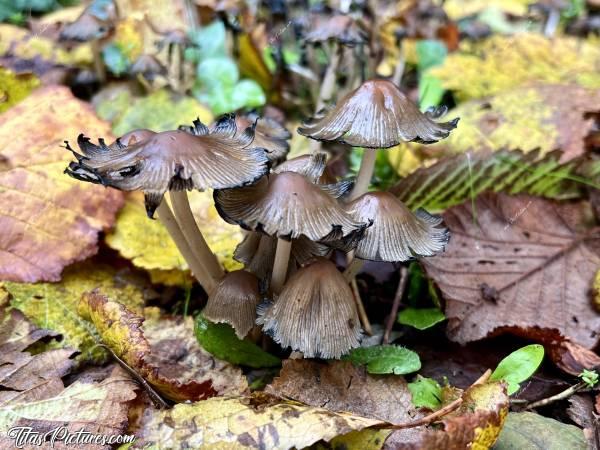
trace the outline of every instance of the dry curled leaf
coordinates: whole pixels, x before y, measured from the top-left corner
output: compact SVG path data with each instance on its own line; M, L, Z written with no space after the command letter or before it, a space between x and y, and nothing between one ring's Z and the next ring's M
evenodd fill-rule
M449 209L444 215L445 223L451 231L452 238L444 254L423 261L426 271L439 286L446 301L446 315L449 319L448 334L451 339L461 343L482 339L491 334L508 330L532 336L541 329L543 334L557 329L562 336L588 349L597 344L599 336L600 314L595 311L589 297L593 278L600 263L599 247L591 245L599 238L598 229L586 227L589 212L587 202L563 204L524 195L512 197L502 194L480 195L473 203L467 202Z
M74 97L66 87L51 86L37 90L18 105L12 108L0 117L0 158L3 162L0 174L0 227L3 231L0 237L0 279L25 282L46 281L58 281L63 268L67 265L84 259L96 253L99 232L112 225L117 211L122 204L122 193L99 186L84 185L68 178L63 171L71 157L61 145L65 139L75 139L80 130L85 129L92 135L109 135L109 125L98 119L89 106Z
M223 393L239 393L245 389L246 383L239 370L217 361L194 344L193 326L190 319L181 323L166 321L151 325L149 332L151 339L147 339L142 328L143 317L135 314L122 305L97 292L83 294L78 310L80 315L94 324L103 342L118 356L166 397L175 401L196 400Z

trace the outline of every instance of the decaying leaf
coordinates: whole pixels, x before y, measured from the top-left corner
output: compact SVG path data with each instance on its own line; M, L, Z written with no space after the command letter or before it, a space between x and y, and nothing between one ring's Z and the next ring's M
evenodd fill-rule
M39 85L39 81L33 74L15 74L9 70L0 67L0 114L26 97L33 89Z
M93 255L97 250L98 233L112 224L117 211L122 204L122 193L73 180L62 173L72 156L61 146L65 139L75 140L79 131L85 129L89 134L104 136L110 139L108 124L98 119L89 106L73 97L68 88L53 86L37 90L0 117L0 158L3 168L0 172L0 237L0 279L25 282L46 281L58 281L65 266Z
M562 335L587 348L593 347L599 341L600 314L592 307L590 294L593 278L600 263L598 247L591 244L599 238L597 229L586 227L589 211L585 202L563 204L524 195L512 197L502 194L489 194L449 209L443 217L453 236L444 254L423 261L426 271L437 283L447 301L446 315L449 319L448 332L450 338L461 343L470 342L507 329L527 335L558 330Z
M40 283L32 284L5 282L0 287L0 293L3 289L10 293L10 305L20 310L37 326L54 331L63 335L59 345L76 349L82 353L77 360L99 363L105 362L109 354L102 348L97 346L98 335L92 326L77 314L77 306L82 294L97 288L120 301L133 311L141 312L144 304L142 291L126 273L120 273L109 267L97 264L83 263L66 270L61 283Z
M294 402L281 402L274 397L263 393L257 393L247 397L218 397L190 404L179 404L170 410L148 410L142 420L141 429L135 432L139 439L132 448L143 448L149 444L162 448L216 448L239 449L272 448L283 450L294 448L303 448L321 440L328 441L339 435L381 423L377 420L360 417L347 413L336 413L323 408L307 406Z
M112 248L119 251L123 257L131 260L135 266L150 270L159 270L163 271L174 270L183 271L188 269L184 260L162 223L147 219L142 193L134 193L127 196L124 208L119 212L114 229L106 237L107 244ZM225 223L219 216L214 206L211 192L193 192L189 193L190 204L202 233L210 247L228 271L235 270L242 267L239 263L233 259L233 253L237 244L244 238L239 227Z
M195 345L192 319L179 323L166 320L159 321L149 328L152 339L146 339L142 325L144 318L131 312L122 304L111 300L97 292L84 294L79 304L79 314L94 324L104 344L110 347L115 354L124 361L166 397L174 401L197 400L225 392L238 393L246 389L246 382L239 370L217 361ZM194 351L182 360L186 353Z
M463 202L486 191L503 192L510 194L527 193L532 195L563 199L581 196L586 183L592 183L590 177L581 177L581 182L577 182L578 168L585 163L577 158L568 162L560 163L560 152L552 152L540 159L537 151L527 152L500 150L495 152L485 151L468 152L441 159L433 165L419 169L398 183L390 189L400 200L413 210L423 208L430 212L439 212ZM591 163L588 167L600 173L600 164Z
M600 88L600 75L597 70L600 59L600 46L596 43L570 37L556 37L549 39L539 34L529 33L519 33L513 36L495 35L472 48L465 48L470 44L463 44L462 51L449 55L441 66L432 69L430 73L441 80L444 87L455 92L463 100L493 95L507 89L533 82L572 84L590 88Z
M440 156L446 152L461 153L472 151L507 149L520 149L524 152L540 149L539 157L557 148L562 151L561 163L585 154L585 138L593 131L595 121L600 113L600 89L589 89L572 85L548 84L539 84L507 90L491 97L464 102L449 113L451 117L461 117L460 126L446 140L421 149L431 155Z
M447 0L443 5L445 11L449 18L456 21L479 13L488 8L497 8L506 13L515 16L523 16L527 13L529 4L535 3L535 0Z

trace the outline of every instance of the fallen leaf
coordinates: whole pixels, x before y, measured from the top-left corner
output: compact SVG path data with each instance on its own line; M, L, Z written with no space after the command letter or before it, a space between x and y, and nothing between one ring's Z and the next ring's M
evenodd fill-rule
M521 348L513 352L502 360L491 375L490 380L504 380L507 384L507 391L508 395L512 395L518 391L521 383L530 378L535 372L543 360L544 356L544 350L543 346L537 344L533 344Z
M519 33L513 36L494 35L481 43L471 47L468 43L463 44L461 51L449 55L441 66L432 69L430 73L441 80L444 88L451 90L462 100L489 96L527 83L538 82L558 84L573 84L593 89L600 87L600 76L597 69L600 62L600 47L597 41L588 41L571 37L555 37L550 39L536 33Z
M5 111L22 100L29 95L32 90L39 85L39 81L33 74L16 74L7 69L0 67L0 113Z
M464 18L477 14L488 8L497 8L506 13L515 16L523 16L527 14L529 5L536 2L533 0L449 0L443 3L444 10L450 19L457 21Z
M520 87L501 92L491 97L464 102L450 112L448 116L461 118L460 124L455 132L443 141L426 147L417 147L431 155L441 155L447 153L464 153L470 151L509 149L520 149L525 153L538 149L540 158L553 150L560 150L562 154L560 162L568 161L586 153L585 139L594 129L595 118L600 112L600 90L571 85L547 84Z
M418 371L421 367L421 363L418 354L404 347L393 345L378 345L370 347L362 347L351 350L349 354L343 358L357 365L366 365L367 371L372 374L391 374L402 375Z
M557 151L551 152L540 158L537 151L528 152L500 150L494 152L486 151L467 152L443 158L431 166L421 168L404 178L389 190L412 210L423 208L431 212L439 212L463 202L484 192L504 192L511 195L522 193L559 199L575 198L581 196L586 183L592 183L591 175L595 170L600 171L600 164L576 158L567 162L559 163L561 153ZM577 176L584 166L590 171L589 176Z
M74 97L67 87L51 86L37 90L19 104L0 116L0 159L7 168L0 172L0 227L3 231L0 240L0 279L20 282L58 281L62 270L68 264L85 259L97 252L98 233L112 225L116 213L122 204L122 194L114 190L74 181L62 173L72 156L61 145L65 139L74 140L82 128L92 135L110 136L107 124L97 118L89 106Z
M577 394L569 397L569 406L566 411L567 414L571 420L583 429L583 434L587 441L588 447L591 450L598 450L598 438L597 434L600 429L600 418L594 412L594 402L592 396L584 394Z
M593 351L560 336L553 339L549 345L550 351L550 356L553 361L559 368L568 373L575 376L579 375L584 369L593 370L600 367L600 356Z
M80 318L77 312L78 303L83 293L98 288L109 295L116 297L134 311L141 311L144 304L144 299L141 290L126 273L119 273L109 267L97 264L85 263L66 269L61 283L42 283L30 284L6 282L0 285L0 292L4 289L10 294L12 306L20 310L37 326L62 334L61 346L77 349L81 352L77 359L82 362L86 361L98 363L104 363L109 355L103 348L96 346L99 336L88 322Z
M600 263L600 255L585 237L585 220L588 205L584 202L563 204L524 195L512 197L502 194L490 194L477 197L473 204L469 202L449 209L443 216L452 238L444 254L423 260L424 267L440 288L446 300L446 315L449 319L448 334L451 339L461 343L473 341L508 329L528 335L540 330L547 332L558 330L562 335L587 348L593 347L599 340L600 315L594 309L588 296L593 278ZM586 238L598 238L592 234Z
M187 271L188 267L161 221L148 220L141 192L127 195L125 205L117 216L115 227L106 237L106 241L109 246L119 252L125 258L130 259L135 266L149 270L172 271ZM207 191L201 192L194 191L189 193L190 205L195 216L199 227L209 246L226 269L230 271L241 268L241 264L233 259L233 254L236 246L244 238L239 227L225 223L220 217L217 212L212 199L212 192ZM179 278L184 281L184 277Z
M197 400L219 394L218 388L225 392L240 392L246 389L246 383L239 371L223 363L219 363L200 349L194 345L193 326L190 317L177 327L165 319L150 329L154 337L151 341L146 338L142 325L144 318L133 313L120 303L115 302L97 292L84 294L79 304L79 314L94 324L104 344L158 390L164 396L174 401ZM185 354L194 349L193 353L184 359ZM176 330L180 334L173 334Z
M320 440L328 441L339 435L371 426L382 422L376 420L359 417L346 413L336 413L326 409L302 405L295 402L281 402L275 398L263 393L256 393L249 397L229 398L213 398L191 404L179 404L170 410L148 410L142 420L141 429L136 431L137 440L131 448L143 448L150 444L162 448L216 448L239 449L270 448L282 450L306 447Z
M513 449L526 450L584 450L588 448L582 430L572 425L568 425L553 419L529 412L509 413L502 431L495 445L493 450L509 450Z
M446 318L443 312L438 308L417 308L409 307L398 313L397 322L400 324L410 326L420 330L425 330L445 320Z
M418 375L415 381L407 384L412 396L412 403L417 407L426 407L433 410L441 408L442 394L442 388L434 379L422 377L423 376Z

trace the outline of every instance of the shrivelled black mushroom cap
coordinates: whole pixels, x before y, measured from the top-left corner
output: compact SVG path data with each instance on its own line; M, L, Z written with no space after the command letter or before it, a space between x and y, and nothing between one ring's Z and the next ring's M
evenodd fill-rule
M304 175L293 172L285 172L277 174L273 174L253 185L238 189L216 190L214 193L215 205L222 218L230 223L236 223L247 229L264 232L269 235L285 239L294 239L303 235L311 240L325 243L344 242L354 242L362 233L367 224L353 219L338 205L336 197L346 192L352 185L344 184L324 185L315 185Z
M234 259L244 264L245 269L254 274L262 280L266 280L271 274L274 262L277 243L277 238L260 233L250 232L245 236L243 240L236 248L234 254ZM289 261L288 273L292 272L298 267L306 264L311 261L316 257L323 257L328 255L332 251L326 246L312 241L304 236L300 237L292 241L291 253Z
M305 36L305 42L310 43L320 43L332 40L344 45L350 47L366 43L368 38L367 32L351 16L339 14L325 18L318 16L315 23L310 31Z
M405 140L425 143L433 143L447 137L452 129L456 128L459 118L443 123L436 122L432 119L436 114L431 113L427 114L421 113L416 105L409 100L392 82L385 80L369 80L347 95L332 109L310 120L298 129L299 133L310 138L323 141L336 141L357 147L376 148L390 148Z
M441 217L431 215L424 210L420 209L413 213L398 199L392 194L388 192L369 192L349 203L346 208L349 214L357 220L366 221L372 221L372 226L366 229L363 238L357 245L354 256L363 259L378 261L396 262L405 261L418 256L431 256L444 250L449 238L449 231L443 226Z
M75 21L64 26L60 34L60 40L71 41L85 42L105 37L114 28L114 24L117 18L117 11L115 3L111 0L95 0L87 7Z
M146 134L147 138L130 145L120 142L121 148L110 148L101 139L97 145L92 144L88 138L80 135L77 142L82 154L74 151L67 145L77 158L77 162L72 162L65 172L78 179L113 187L127 191L141 190L145 193L147 210L150 218L167 190L218 189L238 187L253 183L268 172L270 164L264 149L250 145L253 139L254 129L250 127L239 133L233 118L227 118L211 131L197 120L195 128L202 131L195 135L179 130L150 134Z
M290 347L294 350L303 352L305 357L338 358L353 348L358 346L361 336L360 323L352 292L348 283L333 263L321 258L300 269L288 279L275 303L266 308L259 310L260 317L257 323L262 324L265 332L269 334L283 347Z
M240 339L243 339L255 324L256 316L256 308L261 301L262 297L259 287L259 281L257 277L248 271L242 270L238 270L226 274L223 279L219 282L209 297L206 306L202 312L205 317L213 322L220 323L226 323L232 326Z

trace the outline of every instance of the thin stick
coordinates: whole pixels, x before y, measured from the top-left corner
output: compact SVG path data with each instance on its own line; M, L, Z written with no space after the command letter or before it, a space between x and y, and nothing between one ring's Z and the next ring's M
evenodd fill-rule
M524 410L536 409L534 408L542 407L554 402L565 399L576 393L587 386L587 383L582 381L553 396L534 402L526 406Z
M355 258L351 255L349 255L350 262L343 273L343 275L348 282L352 281L361 269L364 264L363 260Z
M283 287L286 278L291 251L292 241L279 238L277 244L273 269L271 283L272 290L275 294L279 294Z
M190 207L187 191L170 191L170 196L175 216L184 235L190 246L192 251L208 270L210 276L216 281L220 280L224 276L224 272L216 256L211 250L198 227Z
M367 335L372 336L373 333L371 325L363 303L360 294L357 283L355 278L351 278L350 285L361 323L364 331Z
M364 151L359 170L354 187L350 196L350 201L355 199L366 193L370 184L374 171L377 154L377 150L373 149L364 149Z
M388 344L392 328L395 322L398 311L404 292L406 288L408 277L408 272L406 267L402 266L400 270L400 278L396 293L394 298L390 315L387 321L385 331L382 340L382 344Z
M164 198L156 211L160 220L166 228L181 254L187 263L193 275L208 294L213 290L216 284L214 280L208 273L206 269L200 260L196 258L178 225L176 220L172 212Z
M91 47L95 71L99 81L102 85L106 81L107 77L106 72L100 49L99 40L95 39L90 42L90 47Z

